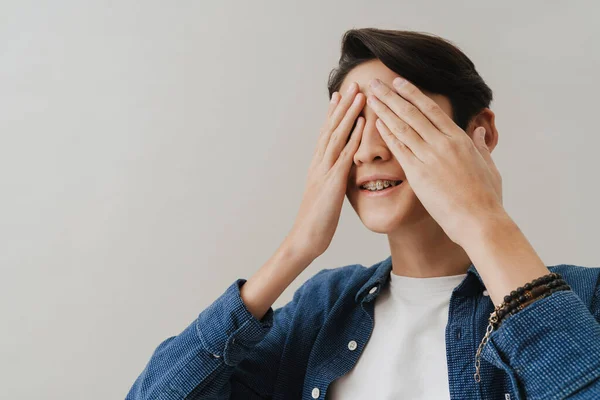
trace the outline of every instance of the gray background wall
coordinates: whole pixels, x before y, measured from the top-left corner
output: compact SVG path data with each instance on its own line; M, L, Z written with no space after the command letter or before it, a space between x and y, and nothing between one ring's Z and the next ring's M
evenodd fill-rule
M504 205L548 265L563 263L598 266L598 214L598 100L600 56L598 15L600 3L591 1L463 2L354 1L259 1L247 2L69 1L0 1L0 371L3 399L122 399L159 342L180 332L237 278L251 276L271 255L291 228L300 203L306 172L327 105L326 78L338 59L341 35L349 28L369 26L429 31L452 40L468 54L495 93L494 109L501 140L493 155L504 177ZM330 249L303 272L275 303L276 308L290 300L295 288L319 270L353 263L372 264L388 256L387 238L365 229L346 200L339 227Z

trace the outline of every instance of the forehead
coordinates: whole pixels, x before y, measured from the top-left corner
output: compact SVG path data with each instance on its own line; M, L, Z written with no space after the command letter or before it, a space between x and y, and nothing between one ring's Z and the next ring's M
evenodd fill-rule
M400 76L391 70L378 59L374 59L365 62L353 68L346 76L341 84L339 92L343 94L348 86L355 81L359 84L360 91L367 95L371 94L369 83L372 79L377 78L389 85L391 85L394 78Z
M378 59L372 59L361 64L353 68L344 79L340 87L339 92L343 95L347 87L355 80L359 85L360 91L367 96L371 94L371 89L369 84L372 79L377 78L389 86L393 87L392 81L399 75L387 67ZM446 96L422 90L424 94L431 98L437 103L449 114L452 108L449 100Z

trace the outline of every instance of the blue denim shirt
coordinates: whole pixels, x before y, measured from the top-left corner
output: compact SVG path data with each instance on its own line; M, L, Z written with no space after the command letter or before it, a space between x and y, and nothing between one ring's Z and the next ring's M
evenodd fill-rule
M296 290L291 301L276 310L270 308L260 321L245 308L239 289L247 280L238 278L182 332L160 343L127 395L127 399L326 399L330 383L352 369L369 339L374 325L374 300L388 282L392 264L390 257L367 268L359 264L321 270ZM451 399L508 400L533 399L600 399L600 267L586 267L562 264L548 267L550 271L560 273L572 289L558 292L532 303L506 320L490 337L481 354L480 365L481 382L475 382L475 353L486 331L489 316L495 306L484 292L486 286L472 263L464 280L452 291L445 334ZM352 351L347 345L351 340L358 344Z

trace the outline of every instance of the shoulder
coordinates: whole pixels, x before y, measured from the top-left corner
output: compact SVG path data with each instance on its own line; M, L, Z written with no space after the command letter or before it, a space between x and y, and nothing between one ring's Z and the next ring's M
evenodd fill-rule
M567 283L600 322L600 267L590 267L573 264L558 264L551 266L546 266L549 270L560 274Z
M370 266L366 266L358 263L354 264L343 265L339 267L322 269L305 282L302 295L304 304L309 303L314 307L326 312L335 306L337 307L352 304L355 300L355 296L364 284L376 273L378 268L385 259Z
M311 292L314 296L315 293L322 294L334 293L338 294L350 287L354 287L357 283L369 278L366 273L369 269L361 264L349 264L333 268L325 268L316 273L305 282L306 290Z
M315 285L333 285L353 279L365 272L368 268L361 264L350 264L332 268L325 268L313 275L310 279Z

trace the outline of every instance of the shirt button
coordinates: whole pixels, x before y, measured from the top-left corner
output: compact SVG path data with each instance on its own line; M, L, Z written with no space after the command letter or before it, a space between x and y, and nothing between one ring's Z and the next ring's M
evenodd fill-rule
M375 291L376 293L377 287L376 285L375 287L371 288L369 292L371 294L373 294Z
M356 349L357 347L357 342L353 340L348 343L348 348L352 351Z
M488 296L489 294L487 290L484 290L483 293L484 296Z
M313 387L312 393L312 397L315 399L319 398L320 392L318 388L316 386L314 389Z

